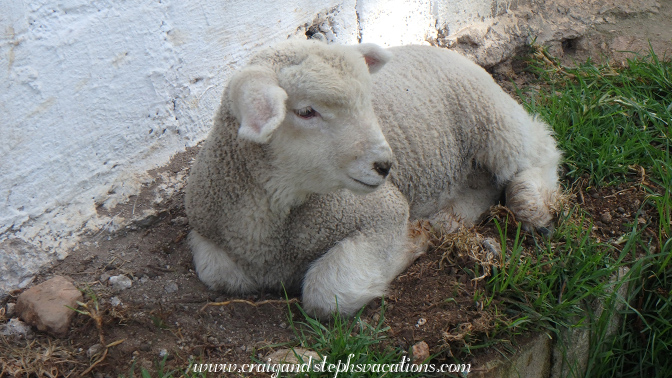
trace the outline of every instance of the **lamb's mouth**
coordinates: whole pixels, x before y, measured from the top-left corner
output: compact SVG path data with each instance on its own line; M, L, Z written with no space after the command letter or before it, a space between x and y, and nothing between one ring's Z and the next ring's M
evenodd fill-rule
M377 188L381 185L379 184L375 184L375 185L364 183L366 182L361 181L350 176L347 176L351 179L357 183L363 186L372 190L378 189Z

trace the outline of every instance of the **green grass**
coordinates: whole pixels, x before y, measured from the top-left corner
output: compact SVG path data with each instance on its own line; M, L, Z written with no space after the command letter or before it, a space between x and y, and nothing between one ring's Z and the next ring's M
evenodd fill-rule
M369 324L361 318L361 310L354 318L346 317L336 313L328 323L321 322L306 314L300 306L296 305L297 310L305 320L300 322L294 322L291 307L288 316L290 327L294 330L296 339L300 341L301 347L318 352L326 360L325 367L333 365L339 370L338 377L379 377L382 373L380 369L383 365L397 365L404 361L408 367L408 353L401 349L390 347L383 347L379 344L387 337L388 327L384 325L384 316L385 304L383 299L379 320L374 324ZM317 377L334 376L335 372L324 371L320 369L309 370L305 377ZM403 374L404 377L416 377L421 375L412 373L388 373L388 375ZM372 371L357 371L358 367L364 368Z
M601 185L622 181L628 178L636 166L642 166L648 171L669 162L672 112L672 65L662 61L653 53L647 57L630 60L627 69L617 69L607 64L596 65L589 61L574 68L565 68L541 49L536 50L536 59L531 61L530 69L544 85L536 94L530 91L519 91L526 107L533 113L538 114L553 126L561 150L565 152L565 163L568 169L567 175L570 180L586 175L593 184Z
M511 303L508 310L520 311L519 317L545 321L549 330L556 332L570 319L591 325L591 350L587 373L575 376L596 377L672 377L672 242L670 228L672 201L672 159L670 155L670 139L672 128L672 64L652 54L630 60L627 67L617 69L606 64L598 65L588 62L575 68L563 67L539 47L530 60L530 69L542 83L536 91L518 91L525 105L532 112L537 113L553 127L561 149L565 152L566 182L569 187L578 179L587 179L591 185L602 186L623 182L638 183L649 194L642 208L649 205L655 210L652 221L642 225L636 224L616 243L612 240L599 244L590 237L585 224L561 224L551 241L537 249L537 262L541 258L549 268L541 274L539 265L526 262L498 273L491 281L492 293L507 298ZM603 302L605 310L600 313L582 310L597 297ZM615 283L607 280L625 265L631 269ZM610 321L615 312L624 320L616 327ZM629 289L626 295L619 294L617 288L626 283ZM563 290L556 289L562 283Z

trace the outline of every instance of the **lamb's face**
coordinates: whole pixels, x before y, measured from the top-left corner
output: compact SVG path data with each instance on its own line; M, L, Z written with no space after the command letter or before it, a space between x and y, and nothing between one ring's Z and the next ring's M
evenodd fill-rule
M312 44L307 53L305 48L296 53L304 55L296 57L289 55L284 59L291 62L273 70L251 67L234 77L230 85L230 94L233 104L233 111L241 121L239 136L260 143L268 143L279 175L292 183L296 190L304 192L324 193L343 188L359 193L370 193L384 183L393 165L393 154L380 128L371 103L371 75L385 63L387 56L383 50L375 46L347 47Z
M380 128L371 103L371 80L366 65L361 57L357 69L344 72L341 64L338 70L319 61L321 57L311 56L300 65L287 68L279 73L279 82L288 94L285 119L275 132L270 143L280 164L296 171L301 190L322 193L345 187L357 193L369 193L384 183L393 164L392 152Z

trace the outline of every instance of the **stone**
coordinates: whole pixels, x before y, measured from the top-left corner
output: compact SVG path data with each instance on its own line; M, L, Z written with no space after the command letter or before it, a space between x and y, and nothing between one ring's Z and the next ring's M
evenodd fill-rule
M605 212L600 215L600 221L606 224L607 224L611 223L612 219L612 217L610 213L609 212Z
M67 335L71 321L75 313L71 308L77 308L77 302L83 300L81 292L72 284L72 280L66 277L60 276L56 276L23 292L18 298L16 306L16 312L23 321L35 327L40 331L47 332L59 337L63 337Z
M88 358L91 359L100 355L100 353L104 351L104 346L101 344L95 344L88 348L86 353Z
M130 288L132 285L132 280L126 276L122 275L119 275L115 276L111 276L108 281L113 290L120 291Z
M13 318L8 322L4 324L0 324L0 335L6 336L10 336L28 338L32 335L32 330L28 325L21 321L17 318Z
M114 306L112 307L117 307L122 305L122 302L118 297L114 296L110 298L110 305Z
M317 352L301 348L293 348L289 349L280 349L268 355L264 358L263 362L271 364L292 364L311 363L321 362L322 359Z
M179 288L178 287L177 283L170 281L172 282L168 282L164 287L164 291L168 294L171 294L177 292Z
M472 360L471 365L471 370L468 376L471 378L503 378L526 377L548 377L551 369L551 358L552 340L547 334L543 333L537 335L531 339L520 343L517 348L517 352L511 355L504 356L497 354L494 357L486 356Z
M180 226L184 226L188 224L188 218L186 217L177 217L173 219L172 218L171 222L173 225Z
M429 347L425 341L421 341L412 346L412 364L421 364L429 358L430 354Z
M14 316L16 312L15 309L15 303L7 303L6 306L5 316L9 317L10 318Z

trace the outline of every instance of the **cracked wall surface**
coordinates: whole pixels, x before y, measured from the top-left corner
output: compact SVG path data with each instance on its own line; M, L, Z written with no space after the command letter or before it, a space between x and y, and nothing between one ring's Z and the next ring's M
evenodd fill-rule
M27 285L38 266L65 257L77 245L80 236L109 230L147 214L140 212L124 216L99 209L112 209L151 185L169 193L183 183L159 179L148 172L167 163L171 157L205 139L228 76L256 51L292 36L321 34L329 41L339 43L370 42L388 46L418 43L441 45L461 51L484 66L492 65L514 54L516 49L533 39L555 46L586 31L589 27L625 13L656 11L657 1L599 0L585 3L577 0L320 0L308 2L280 1L251 2L242 0L215 1L137 0L114 2L107 0L46 0L38 2L0 0L0 195L0 297L10 289Z

